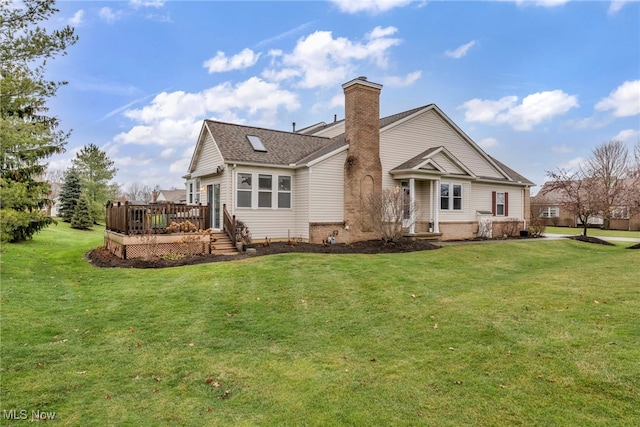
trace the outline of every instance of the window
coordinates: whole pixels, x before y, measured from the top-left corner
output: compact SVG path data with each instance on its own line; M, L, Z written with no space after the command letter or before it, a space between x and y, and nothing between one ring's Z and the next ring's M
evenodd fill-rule
M496 215L499 216L504 216L504 193L500 192L498 192L496 196Z
M272 176L260 174L258 177L258 207L263 208L270 208L272 205Z
M194 200L195 204L201 203L200 202L201 195L200 192L200 188L201 182L199 178L197 178L195 182L195 195Z
M257 186L252 183L253 173L238 173L237 178L237 207L242 208L256 208L255 202L257 199L257 208L273 208L275 203L277 203L277 208L286 209L291 208L292 176L276 176L268 174L257 174ZM277 187L273 186L277 183ZM277 196L277 201L274 197Z
M545 218L558 218L559 216L559 208L557 207L545 207L547 208L542 208L540 211L540 217Z
M457 184L441 183L440 193L440 210L462 210L462 184Z
M237 190L237 207L252 207L252 174L248 173L238 173Z
M508 216L508 192L497 192L493 191L492 194L492 214L495 216Z
M291 208L291 176L278 176L278 208Z
M189 185L189 204L193 204L193 182L190 182Z

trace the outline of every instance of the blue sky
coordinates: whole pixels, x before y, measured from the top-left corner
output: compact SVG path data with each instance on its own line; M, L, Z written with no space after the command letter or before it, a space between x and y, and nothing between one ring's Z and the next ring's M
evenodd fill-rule
M593 148L611 139L621 139L632 147L640 137L640 4L636 1L570 1L560 0L479 2L382 0L313 2L298 1L133 1L61 1L52 26L69 23L75 27L80 41L48 64L49 78L69 81L50 102L51 112L61 120L63 129L73 129L65 154L51 158L50 168L66 168L81 146L92 142L106 151L119 169L115 181L125 186L136 181L153 186L184 188L183 180L203 119L212 119L289 131L294 121L299 128L345 116L341 84L362 75L383 86L380 105L382 117L434 102L484 150L536 183L544 183L546 171L574 167L590 155Z

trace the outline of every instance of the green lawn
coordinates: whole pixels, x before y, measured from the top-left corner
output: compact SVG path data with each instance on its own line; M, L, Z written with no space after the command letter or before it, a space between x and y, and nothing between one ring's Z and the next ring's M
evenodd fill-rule
M85 251L102 244L102 231L80 232L60 223L35 236L33 241L3 247L1 266L1 366L0 425L24 425L11 419L40 410L55 414L53 425L218 425L515 426L633 426L640 418L640 251L573 241L525 241L447 246L435 251L380 255L330 255L290 254L161 270L97 269L84 260Z
M640 239L640 231L605 230L598 228L588 228L587 235L597 237L623 237L636 238ZM547 226L545 229L545 233L554 234L581 235L583 232L583 228L567 227L557 227Z

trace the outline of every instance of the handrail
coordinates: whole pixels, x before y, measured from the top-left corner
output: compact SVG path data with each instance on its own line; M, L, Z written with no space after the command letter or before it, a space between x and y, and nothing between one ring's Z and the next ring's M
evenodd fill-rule
M237 243L236 236L236 220L235 215L231 216L226 207L226 204L223 204L223 224L224 230L232 242L235 247Z
M109 203L106 208L106 229L127 235L140 234L162 234L170 232L169 227L172 223L183 223L189 221L197 231L207 229L208 221L208 206L201 205L156 204L142 205L132 204L128 202L120 203L115 204Z

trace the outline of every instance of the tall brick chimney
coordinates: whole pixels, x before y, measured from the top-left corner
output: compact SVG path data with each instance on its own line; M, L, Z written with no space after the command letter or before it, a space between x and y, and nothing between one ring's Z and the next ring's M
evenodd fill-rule
M380 233L372 224L370 210L372 197L380 197L382 189L382 170L380 158L380 146L379 121L380 113L379 102L382 85L370 82L364 77L359 77L342 85L345 96L345 138L349 146L344 168L344 213L345 225L349 228L349 241L359 241L380 238Z

